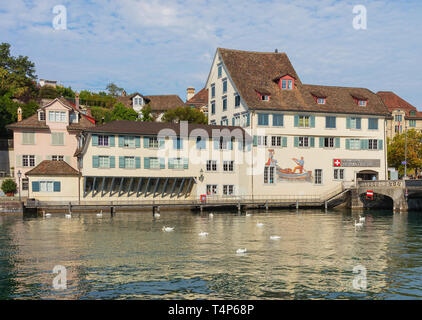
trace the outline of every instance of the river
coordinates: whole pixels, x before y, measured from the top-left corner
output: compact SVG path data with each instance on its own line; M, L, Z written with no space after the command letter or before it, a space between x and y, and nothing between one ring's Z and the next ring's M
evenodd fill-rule
M364 213L366 220L362 228L355 228L354 221L359 218L358 213L347 210L335 210L326 212L319 210L307 210L291 211L282 210L265 212L251 211L249 216L226 212L214 212L213 216L185 211L162 211L160 218L153 218L151 213L117 213L113 218L106 214L99 218L94 214L74 214L71 219L66 219L63 213L47 218L23 218L17 215L0 215L0 299L418 299L422 298L422 212L396 213L389 211L368 211ZM163 226L175 227L173 232L162 231ZM57 283L66 283L66 289L57 289ZM246 254L235 253L239 248L246 248ZM60 271L53 273L54 266L62 266ZM205 231L208 236L198 236Z

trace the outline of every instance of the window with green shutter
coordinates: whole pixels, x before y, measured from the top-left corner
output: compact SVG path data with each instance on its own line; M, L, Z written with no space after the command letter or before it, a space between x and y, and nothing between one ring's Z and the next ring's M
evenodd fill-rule
M378 119L376 118L368 118L368 129L371 130L378 130Z
M32 184L32 192L39 192L40 190L40 186L39 182L35 181L33 181Z
M278 127L282 127L284 124L284 118L283 114L274 114L272 115L273 123L272 125Z
M92 146L98 146L98 135L92 135Z
M150 158L148 157L144 157L144 168L146 169L150 169Z
M58 181L54 181L53 187L53 191L56 192L60 192L61 190L61 183Z

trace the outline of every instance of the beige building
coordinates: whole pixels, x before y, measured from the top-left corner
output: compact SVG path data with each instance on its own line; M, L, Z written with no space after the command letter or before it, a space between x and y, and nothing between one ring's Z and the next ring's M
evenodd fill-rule
M397 134L405 133L405 128L410 129L414 129L422 133L422 112L419 112L416 107L415 107L394 93L390 91L381 91L377 93L382 99L384 103L388 109L391 115L387 120L387 137L391 139Z

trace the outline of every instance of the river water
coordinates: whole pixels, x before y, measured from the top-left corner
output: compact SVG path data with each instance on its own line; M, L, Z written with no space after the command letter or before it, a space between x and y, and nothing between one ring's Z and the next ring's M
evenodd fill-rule
M161 216L154 219L151 213L117 213L113 218L106 214L100 218L93 214L75 214L68 220L61 213L48 218L24 218L20 216L0 215L0 299L422 299L422 213L393 213L389 211L365 211L366 220L362 228L355 229L354 220L358 219L358 213L342 210L324 212L319 210L285 211L251 212L251 216L216 211L213 216L185 211L161 212ZM57 277L63 279L66 274L66 289L55 289L53 284L62 283ZM162 232L162 226L175 227L173 232ZM53 273L54 266L63 266L66 270ZM238 248L247 248L246 254L236 254ZM199 232L207 232L208 236L199 236ZM279 235L279 240L270 238Z

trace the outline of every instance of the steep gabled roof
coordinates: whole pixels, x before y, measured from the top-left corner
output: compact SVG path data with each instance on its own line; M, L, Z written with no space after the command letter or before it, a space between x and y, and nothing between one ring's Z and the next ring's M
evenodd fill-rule
M416 107L415 107L405 100L391 91L379 91L376 95L380 96L387 108L388 108L389 112L393 112L395 110L401 110L405 112L406 113L406 117L411 118L421 118L422 116L422 112L419 112ZM414 115L410 115L410 111L414 111Z
M44 160L38 165L34 168L26 173L27 176L34 176L36 175L41 176L46 175L48 176L53 175L76 176L80 173L64 161L60 161Z
M150 101L148 102L151 107L152 111L165 111L179 107L183 106L184 104L183 100L177 95L149 95L151 96L146 96L144 97Z
M275 53L253 52L218 48L218 51L239 93L250 109L263 110L274 110L349 113L381 115L387 115L388 111L380 98L370 90L363 88L353 88L302 84L286 53ZM294 90L281 90L276 80L285 75L289 75L296 79ZM264 101L256 94L257 90L264 91L272 97L269 101ZM367 106L363 107L357 104L353 97L364 97L368 101ZM314 98L315 94L326 97L326 104L318 105Z
M192 105L198 108L202 107L208 104L208 90L207 88L203 88L190 99L187 102L186 100L186 105Z

